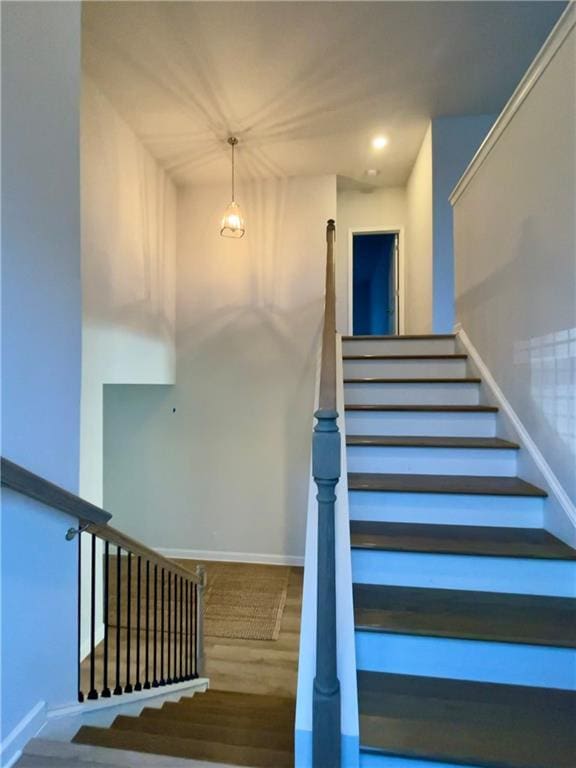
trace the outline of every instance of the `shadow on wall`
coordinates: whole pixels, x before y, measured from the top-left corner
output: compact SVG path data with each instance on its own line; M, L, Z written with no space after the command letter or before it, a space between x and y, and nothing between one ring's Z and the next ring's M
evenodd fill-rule
M228 191L223 187L184 190L180 203L180 236L177 293L177 384L171 389L148 387L107 387L105 427L105 503L129 532L145 533L148 544L190 555L214 552L269 556L278 561L303 556L316 359L321 327L325 262L325 222L335 207L335 177L266 180L241 187L237 196L247 215L247 235L241 240L228 240L219 236L219 221Z
M576 312L574 289L575 273L568 277L551 271L548 243L541 240L537 231L528 220L518 235L518 244L501 243L502 253L517 253L503 266L495 270L459 297L457 302L458 316L462 316L461 307L465 307L464 327L474 343L477 335L484 339L504 337L508 342L499 359L490 355L490 350L478 349L493 373L501 372L498 383L549 463L554 467L559 480L572 499L576 500L576 477L573 472L576 461L576 330L573 325ZM540 296L529 295L529 286L539 286ZM501 253L494 253L493 264L502 259ZM478 266L478 270L491 270L491 259L487 267ZM550 312L551 301L556 309Z
M179 348L176 386L106 385L104 404L104 502L123 530L143 538L149 545L173 549L271 554L299 556L302 552L312 426L314 366L320 336L319 301L294 313L280 313L268 308L229 307L224 315L220 310L189 329ZM294 342L293 334L307 337L305 349Z

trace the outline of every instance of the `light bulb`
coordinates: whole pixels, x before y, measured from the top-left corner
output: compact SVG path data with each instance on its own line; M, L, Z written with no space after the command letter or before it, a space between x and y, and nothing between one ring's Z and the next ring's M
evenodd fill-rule
M220 234L224 237L237 238L241 238L245 233L245 225L242 213L240 208L236 202L232 201L224 213L222 218Z
M373 148L378 150L384 148L388 143L388 139L384 136L379 135L381 136L377 136L372 140L372 144Z

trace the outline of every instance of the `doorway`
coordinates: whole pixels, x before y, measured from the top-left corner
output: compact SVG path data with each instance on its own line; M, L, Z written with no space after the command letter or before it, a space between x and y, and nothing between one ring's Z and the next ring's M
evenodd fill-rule
M399 231L373 232L351 232L351 255L350 322L352 335L395 335L399 333Z

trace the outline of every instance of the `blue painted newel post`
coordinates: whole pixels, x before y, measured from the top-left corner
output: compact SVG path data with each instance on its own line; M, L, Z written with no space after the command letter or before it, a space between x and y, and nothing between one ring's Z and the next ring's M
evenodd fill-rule
M318 513L318 542L316 668L313 689L313 768L339 768L341 755L340 700L340 688L337 672L335 528L336 486L339 480L341 471L341 438L337 424L336 397L334 262L333 256L334 222L330 219L327 230L328 252L326 287L326 307L324 325L320 389L320 406L315 415L317 422L314 430L312 448L312 472L317 489Z

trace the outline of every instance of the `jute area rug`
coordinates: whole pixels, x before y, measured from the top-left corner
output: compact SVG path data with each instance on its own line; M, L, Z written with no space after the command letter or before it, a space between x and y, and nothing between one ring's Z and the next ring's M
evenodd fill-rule
M239 565L219 567L211 564L208 571L208 586L206 592L204 620L204 628L206 636L252 640L278 640L283 613L285 607L290 570L288 567L270 567Z
M204 604L204 634L208 637L215 637L248 640L278 640L282 618L286 602L290 567L206 562L207 582ZM114 559L109 570L109 628L117 625L116 603L116 568ZM127 629L127 580L125 564L121 579L122 603L120 626ZM137 620L135 595L136 591L136 576L132 572L131 629L135 629ZM141 616L145 616L146 604L144 599L145 587L141 584ZM165 632L168 631L167 585L165 585ZM187 561L177 561L181 566L193 569ZM160 600L158 600L158 616L160 613ZM160 618L156 619L160 628ZM150 586L151 595L154 589Z

